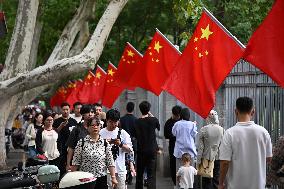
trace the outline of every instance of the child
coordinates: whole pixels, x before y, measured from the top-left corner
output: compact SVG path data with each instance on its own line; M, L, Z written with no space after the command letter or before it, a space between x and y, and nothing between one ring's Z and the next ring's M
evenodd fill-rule
M177 178L177 182L178 186L182 189L189 189L193 188L194 179L194 175L197 175L197 170L193 167L190 165L191 161L191 157L188 153L184 153L181 158L182 160L183 166L181 166L178 170L177 175L176 173Z

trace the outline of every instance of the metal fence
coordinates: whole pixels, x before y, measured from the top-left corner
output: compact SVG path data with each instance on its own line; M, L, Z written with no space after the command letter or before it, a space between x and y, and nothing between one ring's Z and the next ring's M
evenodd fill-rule
M236 117L234 112L235 108L235 102L238 97L245 96L251 97L254 100L255 110L254 122L265 127L271 135L272 142L275 143L279 137L284 134L282 122L284 124L284 90L273 82L270 78L252 65L242 60L233 68L233 69L216 94L216 103L214 109L218 112L221 125L226 129L227 129L235 125L236 121ZM158 97L153 94L142 89L136 89L136 91L125 91L118 101L116 102L115 107L124 112L126 103L129 101L133 101L136 105L135 110L135 114L140 117L140 114L138 106L141 101L148 100L152 105L151 112L160 120L161 130L157 133L159 145L164 148L165 154L158 167L163 172L164 176L169 176L169 163L167 155L167 150L168 144L163 136L163 126L165 122L171 115L171 108L177 104L185 106L174 97L165 92L164 92ZM191 120L197 121L199 129L206 124L204 119L192 111L191 112Z
M226 80L224 84L225 110L224 116L225 122L225 128L228 128L232 126L236 123L236 118L234 114L235 104L236 99L241 96L247 96L253 98L255 105L255 112L254 121L258 124L263 126L267 129L271 136L272 142L275 143L279 136L284 134L282 122L284 121L284 90L273 82L267 75L261 72L257 69L251 65L241 60L234 68L229 76Z

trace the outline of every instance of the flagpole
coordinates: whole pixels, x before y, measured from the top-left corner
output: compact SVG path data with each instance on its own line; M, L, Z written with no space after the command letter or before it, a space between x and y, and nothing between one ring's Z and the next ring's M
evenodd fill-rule
M109 64L111 64L116 70L117 68L112 64L109 60Z
M204 7L203 8L206 14L212 18L227 34L234 40L239 44L239 46L243 47L241 48L246 48L245 45L244 45L233 35L216 19L211 12Z
M101 71L105 73L106 75L106 71L103 69L98 65L96 66L101 69Z
M137 52L142 58L144 56L136 49L128 42L127 43L130 47L131 45L131 48Z
M169 44L173 46L175 48L173 49L177 49L176 50L181 56L182 53L169 41L156 27L156 30L163 38L169 42Z

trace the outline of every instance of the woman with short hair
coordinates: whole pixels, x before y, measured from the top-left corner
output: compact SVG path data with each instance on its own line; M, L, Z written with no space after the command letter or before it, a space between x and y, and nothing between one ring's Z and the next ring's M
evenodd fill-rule
M105 140L101 138L99 134L101 127L101 121L97 118L92 118L88 120L87 128L89 133L84 139L79 140L75 149L72 164L73 165L72 169L73 171L78 170L93 173L96 178L97 178L96 182L95 189L108 189L107 182L107 169L109 170L111 177L113 186L117 184L115 173L115 166L111 149L111 145Z

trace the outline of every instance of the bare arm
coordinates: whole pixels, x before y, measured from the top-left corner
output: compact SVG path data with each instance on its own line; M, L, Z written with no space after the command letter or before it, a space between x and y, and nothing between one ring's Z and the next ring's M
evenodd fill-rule
M223 189L225 185L225 178L227 174L230 162L231 161L221 160L220 171L219 183L219 187L217 188L222 189Z
M74 154L74 149L73 149L69 147L68 147L67 151L68 151L67 157L67 161L66 168L67 171L71 169L71 166L70 168L71 164L71 161Z
M112 185L113 189L115 185L116 186L118 183L117 179L116 181L115 171L115 167L113 166L109 166L108 169L110 173L111 177Z
M272 158L273 157L267 157L266 160L267 164L271 164Z
M180 182L180 176L176 176L176 178L177 186Z

